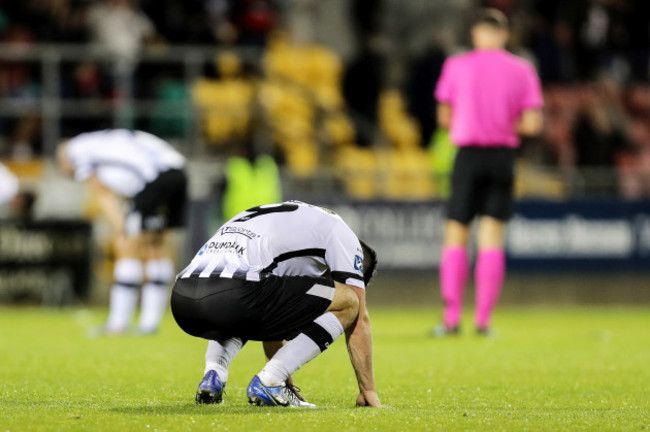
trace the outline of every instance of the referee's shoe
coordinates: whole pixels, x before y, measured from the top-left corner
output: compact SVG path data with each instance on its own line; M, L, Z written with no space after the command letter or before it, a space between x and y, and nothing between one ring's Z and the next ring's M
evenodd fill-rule
M197 404L217 404L222 402L225 385L221 380L216 371L211 370L206 373L197 390L195 399Z

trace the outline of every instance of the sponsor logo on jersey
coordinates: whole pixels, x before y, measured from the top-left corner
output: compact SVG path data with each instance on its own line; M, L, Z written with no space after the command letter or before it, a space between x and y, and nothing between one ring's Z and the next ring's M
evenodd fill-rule
M198 253L199 257L205 253L211 254L212 253L235 253L239 255L243 255L245 251L245 247L235 242L231 241L215 242L214 241L205 244Z
M354 263L354 267L356 270L363 271L363 257L359 255L356 255L355 258Z
M225 226L220 229L220 233L221 235L228 234L237 234L242 235L251 239L258 237L259 235L249 230L244 228L228 226Z
M208 247L208 243L206 243L200 250L198 253L199 256L203 255Z

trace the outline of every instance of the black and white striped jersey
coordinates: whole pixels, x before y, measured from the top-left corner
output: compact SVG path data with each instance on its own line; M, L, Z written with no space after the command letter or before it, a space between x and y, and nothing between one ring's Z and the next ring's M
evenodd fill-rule
M18 180L4 165L0 164L0 205L4 204L12 200L13 197L17 194L19 185Z
M324 276L329 273L335 281L365 289L363 274L363 254L359 239L344 221L336 213L320 207L296 201L258 206L238 214L219 228L197 253L189 265L179 273L178 278L219 276L225 278L240 278L256 282L270 275L285 276Z
M157 178L159 174L174 168L179 169L184 167L186 159L169 144L163 140L151 134L145 132L122 129L113 129L80 134L68 141L66 153L75 170L75 180L84 181L93 175L104 185L118 194L127 197L132 197L142 190L146 184Z

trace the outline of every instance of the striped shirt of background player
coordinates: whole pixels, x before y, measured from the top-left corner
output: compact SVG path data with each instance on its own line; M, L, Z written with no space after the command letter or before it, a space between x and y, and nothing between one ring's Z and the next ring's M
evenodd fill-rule
M67 154L75 169L75 179L79 181L85 181L94 174L102 184L120 195L131 198L143 190L146 184L156 179L161 173L171 169L182 169L185 164L185 158L166 142L159 138L146 132L121 129L84 133L69 140L67 147Z
M18 180L4 165L0 164L0 205L4 204L10 201L17 194L19 186Z

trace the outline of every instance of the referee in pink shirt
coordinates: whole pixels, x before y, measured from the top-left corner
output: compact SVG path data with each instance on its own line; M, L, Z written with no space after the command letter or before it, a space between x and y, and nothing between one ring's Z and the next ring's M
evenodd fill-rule
M459 333L464 288L469 274L467 247L471 221L479 215L478 240L478 255L475 267L476 299L475 323L478 334L488 334L492 311L498 300L505 274L504 227L512 212L515 151L519 144L518 135L535 135L541 131L543 101L540 83L534 68L530 63L509 53L504 49L509 36L507 18L497 9L483 9L471 29L474 51L451 57L444 63L435 94L438 104L438 125L449 128L452 142L459 147L454 166L450 199L448 205L440 272L441 291L444 304L443 323L434 330L436 336Z

